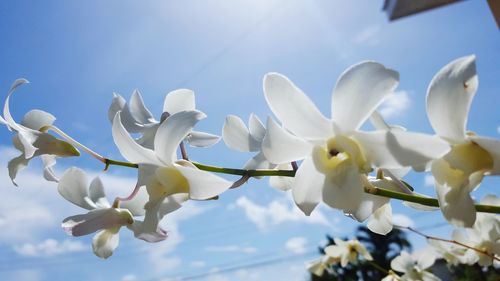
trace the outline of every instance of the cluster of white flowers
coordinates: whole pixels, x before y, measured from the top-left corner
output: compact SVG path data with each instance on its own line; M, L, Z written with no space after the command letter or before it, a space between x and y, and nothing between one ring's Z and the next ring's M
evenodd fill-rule
M478 84L474 55L454 60L438 72L429 85L427 96L427 113L436 135L411 132L398 126L388 126L376 111L386 97L393 93L399 82L399 73L375 62L362 62L347 69L339 78L333 92L331 118L326 118L300 89L282 74L270 73L264 76L263 88L266 101L278 121L269 117L264 125L256 115L250 115L248 128L238 116L227 116L221 135L226 145L234 150L257 153L245 165L244 170L267 170L272 175L270 185L284 191L291 190L295 203L306 215L310 215L319 203L323 202L361 222L368 219L368 227L377 233L386 234L392 229L392 213L389 198L370 193L374 190L381 189L413 196L418 195L400 179L412 168L418 171L431 171L435 179L437 196L442 213L449 222L460 227L486 228L488 224L476 218L475 204L470 194L486 175L500 174L500 141L475 135L465 129L469 108ZM19 78L9 90L0 122L16 133L13 144L22 154L8 162L9 174L13 182L18 172L34 157L40 156L44 163L44 177L58 183L58 191L67 200L87 210L87 214L72 216L63 221L63 228L71 235L78 236L98 232L93 241L94 252L100 257L109 257L118 244L118 232L122 225L133 231L136 237L153 243L167 238L166 232L159 227L159 222L165 215L178 209L186 200L207 200L215 198L235 184L189 161L184 143L197 147L208 147L221 140L217 135L192 130L196 124L207 116L196 109L194 93L183 88L166 94L162 115L157 120L146 107L139 92L135 90L128 103L122 96L115 94L108 112L115 144L128 163L106 159L77 142L53 125L55 118L48 113L38 110L29 111L20 124L15 122L9 111L9 99L16 88L28 81ZM107 199L100 178L95 178L89 185L84 172L77 168L70 168L58 179L53 169L56 157L79 156L78 148L89 153L107 165L119 164L138 168L137 184L128 198L116 198L111 205ZM357 253L370 258L356 243L338 241L338 246L327 251L329 257L316 265L339 260L343 264L353 259ZM498 249L498 225L487 238L492 244L491 249ZM375 127L374 131L364 131L360 128L369 118ZM490 251L485 240L473 240L472 244ZM294 173L294 177L282 176L283 170ZM47 132L52 130L65 140L60 140ZM176 157L180 148L182 157ZM444 249L450 253L456 249ZM139 134L137 139L130 134Z

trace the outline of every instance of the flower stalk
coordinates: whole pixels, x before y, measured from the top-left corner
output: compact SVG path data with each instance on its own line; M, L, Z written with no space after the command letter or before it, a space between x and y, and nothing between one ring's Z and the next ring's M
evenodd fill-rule
M273 176L294 177L296 172L292 170L268 170L264 169L260 170L250 170L230 168L221 167L208 165L195 162L190 162L201 170L218 173L250 177ZM439 207L439 203L437 199L433 198L425 197L413 194L409 194L372 186L365 187L365 192L374 195L416 203L427 206ZM137 164L105 158L104 161L106 165L105 170L112 165L133 168L138 168ZM500 206L477 204L475 206L476 211L487 213L500 213Z

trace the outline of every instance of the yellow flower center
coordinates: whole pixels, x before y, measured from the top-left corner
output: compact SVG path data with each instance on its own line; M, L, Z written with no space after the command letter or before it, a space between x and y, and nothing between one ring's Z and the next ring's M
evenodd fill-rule
M450 152L441 159L436 160L433 164L433 171L441 171L438 173L433 173L437 182L442 184L446 183L453 187L463 187L468 186L473 189L481 180L484 174L492 170L494 166L494 161L490 154L484 149L474 142L467 142L469 143L458 144L453 146Z
M182 193L189 193L189 184L186 178L176 169L172 167L161 167L156 170L155 175L151 180L147 186L148 193L152 197L157 198L161 196L168 196L173 194Z
M357 141L352 138L340 135L329 139L326 144L326 147L316 146L313 151L313 158L316 168L322 173L331 175L333 173L337 173L352 165L356 165L361 173L367 173L371 171L371 168L361 149L361 147Z
M451 150L448 154L443 157L449 163L451 168L456 169L462 170L467 174L471 174L475 172L484 170L488 171L492 169L494 164L493 159L487 151L477 144L473 142L455 145L454 145Z

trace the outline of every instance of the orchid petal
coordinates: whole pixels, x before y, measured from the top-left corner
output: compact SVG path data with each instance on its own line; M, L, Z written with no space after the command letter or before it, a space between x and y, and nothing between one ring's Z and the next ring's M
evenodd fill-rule
M399 75L396 71L389 69L378 63L374 62L362 62L347 69L340 77L333 92L332 105L332 118L342 131L348 132L356 130L365 122L387 95L391 94L397 86L399 82Z
M79 156L80 154L78 150L72 145L66 141L60 140L51 135L47 133L35 132L29 134L34 138L33 145L36 149L35 155L39 155L46 154L55 155L61 157ZM23 135L29 132L19 132Z
M98 209L99 208L108 208L112 206L110 204L106 197L103 184L100 178L101 177L95 177L90 184L89 191L89 196L93 203L94 202Z
M391 261L391 268L396 271L405 273L412 270L414 265L414 262L412 258L406 251L402 251L400 255L395 258Z
M148 232L147 233L144 226L144 222L139 221L135 221L132 225L128 227L128 228L134 232L134 236L137 238L150 243L154 243L159 242L164 240L168 237L167 232L163 230L160 226L157 226L156 230Z
M364 221L369 217L377 210L381 207L389 202L389 198L385 198L380 196L376 196L365 193L360 195L360 201L358 206L354 212L350 212L353 218L360 222Z
M62 226L69 235L76 236L83 236L95 232L99 230L133 224L133 218L131 214L128 210L111 208L107 208L105 209L99 209L91 210L86 214L71 216L63 220Z
M496 175L500 174L500 140L490 138L475 136L470 137L471 140L489 153L493 160L493 170L489 174Z
M474 202L471 197L468 190L464 189L459 189L452 187L447 184L441 184L437 182L435 184L440 207L445 218L454 225L461 227L472 227L476 219L476 212Z
M339 209L352 214L356 212L362 199L364 192L361 180L361 176L356 165L348 165L345 167L337 167L338 170L343 169L337 172L334 176L328 174L324 182L323 193L323 201L328 205L333 208Z
M309 216L314 209L322 200L322 190L325 179L325 175L317 171L311 157L307 157L302 163L297 171L292 188L292 192L293 198L298 207L308 216Z
M390 127L385 121L381 115L381 114L376 111L374 111L370 117L370 122L376 130L380 130L387 131L391 129Z
M151 179L155 176L155 172L160 167L156 165L144 164L139 164L138 171L138 180L137 185L140 186L144 186L148 184Z
M153 150L154 148L154 139L159 126L160 126L160 123L153 123L155 124L151 124L148 126L143 128L141 132L141 136L137 139L135 141L142 146L149 149Z
M182 111L172 115L160 125L156 134L154 142L155 152L159 159L160 159L166 164L172 164L176 157L176 151L178 146L191 131L198 121L199 121L207 116L203 113L198 111Z
M116 228L112 228L99 231L94 237L92 241L92 245L93 251L95 255L101 258L106 259L112 255L114 250L116 249L119 243L119 227L114 227Z
M191 111L195 110L195 96L193 91L188 89L180 89L169 92L166 96L164 101L163 112L167 112L171 115L183 111Z
M261 143L263 140L266 133L266 129L263 124L261 120L258 117L258 116L253 113L251 113L249 119L249 131L251 136L256 140Z
M270 163L262 152L260 152L257 154L249 160L247 162L244 166L243 169L248 170L269 169L273 169L276 165Z
M9 177L11 178L12 183L16 186L18 186L15 180L17 173L28 165L29 159L24 158L24 154L14 158L8 162Z
M66 170L62 176L57 187L60 194L62 196L67 200L76 205L89 210L97 208L94 202L89 198L88 191L88 183L87 178L85 174L80 168L73 167Z
M38 149L39 148L35 147L33 143L37 140L37 138L40 134L37 133L32 131L25 130L21 130L20 132L19 130L17 136L19 141L22 145L22 151L23 151L26 158L32 158Z
M192 131L187 137L186 139L190 146L197 147L209 147L213 145L214 145L220 141L221 137L219 136L207 133L204 132Z
M264 78L264 92L266 100L271 110L284 126L297 136L310 139L322 139L330 137L332 133L331 123L318 109L310 99L296 86L286 77L277 73L267 73Z
M42 160L43 164L43 174L44 178L48 181L57 182L59 182L59 180L55 173L53 169L53 165L54 167L56 163L56 157L57 156L44 154L40 156Z
M289 133L275 122L272 118L268 118L267 123L267 131L262 144L262 151L269 161L276 164L288 163L305 158L311 151L313 145Z
M155 123L156 121L151 113L146 107L141 96L139 91L135 90L132 95L129 102L128 106L131 114L138 123L143 124Z
M423 251L418 257L417 259L417 263L420 268L421 269L425 269L429 268L434 264L436 257L436 256L433 251Z
M228 147L235 150L243 152L256 151L260 151L260 142L253 137L252 136L242 120L238 117L233 115L228 115L225 120L223 128L222 135L224 141Z
M176 167L182 174L187 180L189 184L189 198L196 200L204 200L212 198L222 193L232 186L232 183L222 178L211 173L199 170L195 168L187 167L176 165Z
M456 143L462 143L466 138L466 124L471 103L478 86L478 80L476 72L475 55L470 55L453 61L441 69L434 77L430 83L427 93L427 112L429 120L433 128L438 135L446 139Z
M118 112L123 110L126 105L126 100L120 95L116 93L113 93L113 98L108 110L108 120L112 123L115 116Z
M435 186L440 207L446 219L455 225L465 227L472 227L476 219L476 213L474 203L469 193L471 189L471 187L466 175L461 171L453 168L442 158L432 162L432 173L435 179Z
M385 235L390 232L393 228L392 217L392 208L390 204L385 204L375 211L369 219L367 225L368 229L373 232L381 235Z
M172 196L162 197L154 200L147 203L145 207L146 211L144 221L142 222L134 222L130 227L134 232L135 237L150 242L157 242L163 240L167 237L165 232L159 227L159 223L164 216L180 208L182 203L186 201L188 198L187 194L177 194Z
M44 111L35 109L28 112L24 117L21 123L21 125L22 125L33 130L37 131L43 127L52 125L56 119L53 115Z
M145 148L135 142L134 140L126 130L121 122L121 115L117 113L113 121L112 132L113 138L115 143L123 157L130 162L135 163L144 163L161 165L161 162L157 158L155 154L152 150Z
M145 213L145 204L148 202L149 198L146 188L145 188L141 186L135 196L129 200L127 200L121 201L120 206L121 208L129 210L132 214L134 216L143 216Z
M274 188L278 189L282 191L287 191L291 189L294 183L294 179L293 177L289 177L273 176L275 177L270 177L269 181L269 185Z
M447 153L450 149L449 144L438 137L417 133L391 130L393 131L355 132L353 136L356 140L360 142L365 154L376 167L391 169L424 164L430 161L441 157Z
M15 80L11 87L9 91L4 105L3 116L5 123L11 128L16 131L24 130L23 129L20 125L16 123L12 116L10 112L9 103L10 98L14 91L20 86L24 84L28 84L30 82L29 81L23 78L22 78Z

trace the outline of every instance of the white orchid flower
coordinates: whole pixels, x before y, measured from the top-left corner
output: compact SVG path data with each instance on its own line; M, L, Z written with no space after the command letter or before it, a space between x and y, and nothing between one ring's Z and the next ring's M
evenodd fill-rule
M9 175L14 185L18 186L15 181L18 172L23 168L27 166L30 160L39 155L43 162L44 171L43 174L45 179L51 181L56 181L58 180L53 170L57 157L79 156L79 151L66 141L62 141L47 133L39 131L44 127L52 125L56 118L52 115L42 110L32 110L27 113L20 124L16 123L10 112L9 103L10 97L19 86L29 83L26 79L17 79L11 87L6 98L3 111L3 117L0 115L0 122L16 133L13 139L14 147L23 154L9 161L8 165Z
M321 276L323 275L325 270L328 271L332 265L336 264L340 262L340 257L331 257L327 255L323 255L322 257L316 260L307 263L306 266L307 270L313 274L317 276Z
M416 259L411 255L405 251L402 251L400 255L395 258L391 261L391 268L396 271L405 274L401 278L401 280L408 281L437 281L441 279L434 275L430 272L425 270L434 265L435 259L435 255L430 251L426 251L422 254Z
M308 97L287 78L281 74L273 73L267 74L264 79L264 91L267 102L273 112L283 125L285 130L270 119L267 125L267 133L263 142L263 151L267 159L275 163L283 163L304 159L297 172L292 189L295 202L304 213L309 215L318 203L323 201L330 206L351 214L361 222L376 210L369 206L379 206L371 200L379 200L373 196L366 196L363 187L367 173L371 172L373 167L388 169L394 169L421 164L440 157L449 150L448 144L436 137L417 133L392 130L379 130L372 132L363 132L359 130L361 126L388 94L394 90L398 83L398 73L374 62L364 62L348 68L338 80L332 99L332 120L325 118Z
M112 132L115 143L124 158L128 161L139 165L139 175L138 186L145 185L149 196L149 200L145 207L146 211L146 217L151 219L151 225L158 224L161 219L158 215L167 203L171 195L175 195L188 197L195 200L207 200L219 195L230 187L232 183L215 175L198 169L188 161L176 161L176 151L178 146L187 136L198 121L206 117L204 113L197 111L181 111L170 116L166 121L161 123L155 135L154 144L154 151L138 144L130 135L122 124L120 112L116 114L113 123Z
M248 128L239 117L232 115L228 115L226 118L223 126L222 137L226 145L232 149L243 152L257 152L254 156L245 163L244 168L248 170L269 169L292 170L291 163L272 163L267 159L262 151L262 144L267 131L261 120L253 113L249 116ZM289 190L293 183L293 177L280 177L270 177L269 182L271 186L284 191Z
M139 91L135 89L127 105L127 103L124 98L118 94L114 94L113 99L108 111L108 119L112 122L117 112L120 112L122 123L128 132L133 133L140 133L141 137L136 140L138 143L147 148L153 149L155 136L160 124L166 120L169 116L182 111L186 111L195 110L195 97L193 91L186 89L180 89L171 92L166 95L163 108L163 113L159 121L155 119L150 111L146 107ZM198 147L207 147L215 144L220 140L219 136L203 132L192 131L184 138L191 146Z
M477 263L481 266L489 266L493 264L495 260L490 256L500 256L500 217L496 214L478 213L476 221L472 228L460 229L455 229L452 234L452 238L456 241L487 253L488 255L479 252L475 250L457 246L448 246L447 254L453 255L463 254L458 257L462 263L471 265ZM493 195L487 195L481 200L481 204L500 206L500 199ZM446 247L441 243L440 247ZM456 250L460 247L460 251Z
M478 84L475 61L475 56L466 56L453 61L440 70L434 77L429 86L427 96L427 113L431 124L437 135L451 144L452 148L446 155L432 162L431 170L435 180L435 186L441 210L448 221L457 226L472 227L476 218L476 213L473 200L469 193L477 187L485 175L500 175L500 140L477 136L472 133L466 131L466 123L472 99L476 92Z
M67 170L62 176L58 185L58 191L64 198L72 203L89 211L88 213L79 215L71 216L63 220L62 227L69 234L73 236L80 236L92 233L97 232L93 239L92 244L93 251L98 257L107 258L112 255L119 243L119 231L122 226L125 226L133 231L136 237L149 242L155 242L163 240L167 237L165 231L159 227L157 223L152 220L146 215L144 221L134 220L134 216L143 216L145 213L144 206L147 199L143 194L137 195L130 200L111 205L106 197L103 185L99 177L94 178L89 186L85 173L81 170L75 167ZM158 211L158 216L162 216L179 208L182 201L171 197L162 207L163 209Z
M335 245L327 246L324 250L327 257L334 259L340 259L340 263L342 267L346 267L348 263L354 263L358 258L358 256L362 256L366 260L370 261L374 259L367 250L365 246L355 239L346 241L336 238L334 238Z

